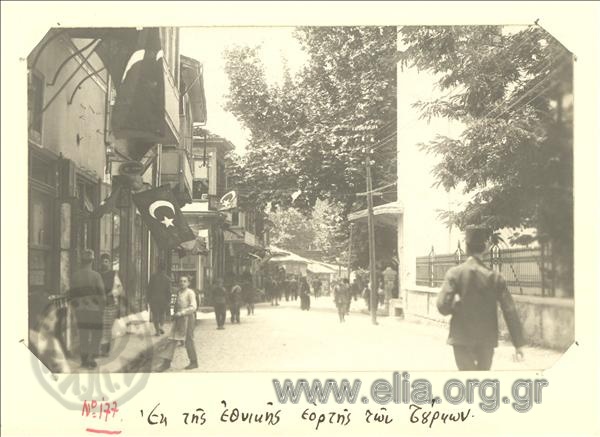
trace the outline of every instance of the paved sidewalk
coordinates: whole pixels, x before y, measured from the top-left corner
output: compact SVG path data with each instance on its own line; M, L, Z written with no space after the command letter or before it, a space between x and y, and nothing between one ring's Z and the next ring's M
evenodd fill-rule
M311 303L311 311L300 311L300 301L281 302L279 306L262 303L257 305L254 316L248 316L243 308L240 324L229 324L229 312L225 330L217 330L213 313L199 314L195 335L196 347L199 359L199 368L192 371L182 370L188 363L185 347L177 348L170 372L220 372L225 371L242 372L331 371L381 371L390 370L425 371L456 370L452 348L446 344L447 327L408 318L403 320L395 317L379 317L377 327L371 323L369 315L363 314L360 303L355 302L345 323L340 323L331 298L321 297ZM526 347L526 361L516 363L513 358L514 348L508 343L502 342L495 352L493 370L549 369L560 357L560 352L531 347Z

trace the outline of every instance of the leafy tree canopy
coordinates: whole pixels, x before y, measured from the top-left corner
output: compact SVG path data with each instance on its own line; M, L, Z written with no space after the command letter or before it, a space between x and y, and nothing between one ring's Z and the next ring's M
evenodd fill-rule
M572 94L572 73L573 57L559 42L537 25L515 32L506 32L506 28L495 26L426 27L402 27L401 38L405 48L399 54L401 67L414 67L437 74L439 89L447 91L444 97L433 101L416 102L415 106L424 118L443 117L462 122L466 127L460 138L437 137L434 141L422 145L423 149L441 158L434 171L438 184L448 189L461 188L472 197L464 210L459 212L454 219L461 228L470 223L485 224L496 230L505 227L529 227L537 229L536 239L552 243L565 271L563 275L567 283L571 282L573 227L572 156L572 106L568 100Z
M250 197L259 204L269 203L286 207L293 205L308 215L318 199L327 199L342 206L344 216L356 201L355 193L365 190L364 162L366 145L372 144L385 134L395 134L396 80L396 44L397 32L395 27L333 27L315 28L298 28L295 35L309 59L303 69L293 76L286 67L283 85L272 85L267 82L263 65L257 47L235 47L225 52L226 69L230 82L230 90L226 106L244 125L251 134L247 151L240 165L246 185L251 187ZM374 159L374 185L395 180L395 163L389 159ZM394 148L394 142L389 140L388 150ZM299 196L292 198L291 194L300 191Z

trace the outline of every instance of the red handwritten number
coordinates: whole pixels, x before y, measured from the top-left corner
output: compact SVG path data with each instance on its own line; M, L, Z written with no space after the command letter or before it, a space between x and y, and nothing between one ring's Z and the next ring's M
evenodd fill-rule
M113 414L112 417L114 418L116 414L119 410L116 401L114 401L112 402L113 406L111 410Z
M105 422L107 421L110 416L111 410L111 406L110 402L105 402L104 405L105 407L104 412L104 416Z
M91 408L89 403L85 400L84 401L82 409L82 416L86 416L87 418L91 412Z
M98 402L94 400L90 401L84 400L82 407L81 415L85 417L89 417L91 413L93 418L97 417L95 412L94 414L94 409L99 406L99 410L98 419L102 420L103 417L105 422L110 418L114 418L119 411L117 401L109 402Z

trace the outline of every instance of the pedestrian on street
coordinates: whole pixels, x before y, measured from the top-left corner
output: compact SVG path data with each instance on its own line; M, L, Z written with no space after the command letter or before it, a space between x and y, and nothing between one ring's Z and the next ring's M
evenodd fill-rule
M285 278L282 282L281 286L282 286L284 293L286 302L289 301L290 297L291 287L291 281L289 278Z
M233 281L233 285L228 296L231 319L230 319L232 324L236 323L240 324L240 310L242 303L242 288L238 280L234 277Z
M347 312L348 303L350 298L349 293L349 288L343 283L337 282L334 286L334 301L338 311L339 321L341 322L345 322L345 316Z
M349 315L350 305L351 307L352 298L349 281L347 278L343 278L342 281L342 286L344 290L344 293L346 297L346 315Z
M351 286L350 287L352 297L355 301L357 300L361 290L361 288L357 277L355 277L352 282Z
M247 284L242 284L242 299L246 306L247 310L247 315L254 315L255 301L256 300L254 287L250 284L246 285Z
M380 307L384 305L385 303L385 297L384 284L383 279L380 279L378 285L377 294L377 298L378 306Z
M321 293L322 283L320 279L316 278L313 282L313 288L315 299L317 299L320 295Z
M298 299L300 287L300 283L299 279L295 276L294 277L291 289L292 298L295 302Z
M362 296L365 301L366 306L368 311L371 311L371 291L370 282L367 282L367 284L362 293Z
M268 276L267 276L265 280L265 292L267 297L270 301L271 302L271 306L274 306L279 305L276 294L276 284L272 277Z
M221 330L225 328L224 327L226 316L227 293L223 284L223 278L217 278L214 285L211 289L211 298L213 303L217 325L217 329Z
M150 319L154 326L156 337L164 334L163 326L169 311L171 303L171 279L166 273L166 268L165 263L161 261L156 272L149 278L147 297L150 310Z
M306 277L302 276L300 280L300 291L301 309L304 310L310 310L310 288L307 280Z
M158 354L162 361L157 371L162 371L167 370L170 366L175 353L176 347L182 343L185 347L190 363L184 368L187 370L198 368L198 360L195 348L194 339L194 331L196 323L197 299L196 294L193 290L189 288L190 280L188 276L182 275L179 280L179 288L177 294L175 305L175 310L167 347Z
M483 256L487 249L490 233L488 229L472 226L467 228L465 238L468 257L464 263L448 270L437 300L437 307L442 315L451 315L448 343L453 346L456 364L459 370L490 370L493 358L494 348L498 346L498 332L497 305L499 301L516 353L515 358L520 361L524 358L523 347L525 343L520 322L513 299L501 274L490 269L482 262Z
M95 257L93 250L85 249L81 257L81 267L73 275L68 295L76 320L79 335L81 366L88 369L93 369L97 367L95 359L99 354L103 327L103 316L106 299L106 289L101 275L91 268Z
M241 275L240 274L239 282L242 288L242 289L247 288L252 288L254 285L253 280L253 276L248 267L246 266L245 266Z
M103 327L100 350L100 356L104 357L108 356L111 348L112 338L112 328L118 312L118 299L122 294L122 285L117 272L112 267L111 257L105 253L100 256L101 262L101 273L105 288L105 297L106 303L103 315Z

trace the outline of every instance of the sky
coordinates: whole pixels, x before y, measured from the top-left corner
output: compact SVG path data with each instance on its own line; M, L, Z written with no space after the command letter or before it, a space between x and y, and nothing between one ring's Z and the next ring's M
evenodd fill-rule
M203 63L204 73L204 84L207 103L207 123L206 128L232 142L236 148L236 152L243 154L248 140L248 133L235 117L223 109L229 89L229 84L225 69L225 63L222 55L225 49L237 45L262 46L261 56L265 65L267 80L271 83L280 83L283 77L282 60L285 56L292 74L300 68L306 61L306 57L299 44L293 36L293 27L195 27L193 28L181 28L180 33L181 54L195 59Z

